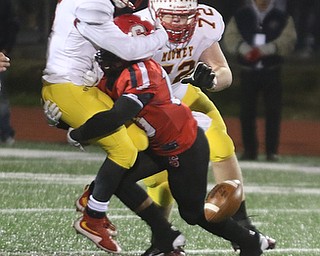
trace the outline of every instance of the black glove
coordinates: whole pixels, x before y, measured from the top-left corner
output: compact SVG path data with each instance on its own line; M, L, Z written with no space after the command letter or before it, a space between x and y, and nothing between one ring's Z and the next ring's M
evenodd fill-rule
M216 85L215 80L215 73L212 69L212 68L202 62L198 62L197 66L196 66L194 71L190 76L186 77L181 80L181 83L189 83L195 86L206 89L209 91L213 91Z

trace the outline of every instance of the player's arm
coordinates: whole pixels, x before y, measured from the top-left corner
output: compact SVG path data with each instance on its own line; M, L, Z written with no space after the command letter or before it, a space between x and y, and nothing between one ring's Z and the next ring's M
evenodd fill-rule
M86 4L82 4L82 6L78 8L76 13L77 19L75 25L78 31L86 38L98 46L113 53L123 59L128 61L148 58L153 56L154 52L159 49L162 48L168 39L168 36L164 28L158 23L154 33L146 36L139 36L133 37L122 32L114 23L112 14L104 12L105 7L99 8L98 6L87 8Z
M71 131L69 135L72 139L81 143L85 142L92 139L99 137L104 136L114 131L122 125L128 121L133 119L140 111L148 101L152 98L152 94L144 94L140 95L130 94L125 94L120 97L114 104L111 110L101 112L96 114L88 120L82 125L78 128Z
M216 84L214 89L213 91L215 92L223 90L227 88L231 85L232 81L232 73L228 63L222 51L218 42L215 42L201 54L200 58L200 62L201 61L207 64L215 73L216 80Z

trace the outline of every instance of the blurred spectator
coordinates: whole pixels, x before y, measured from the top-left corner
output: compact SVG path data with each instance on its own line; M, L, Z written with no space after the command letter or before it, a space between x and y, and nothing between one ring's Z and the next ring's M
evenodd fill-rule
M201 5L202 3L213 7L219 11L222 15L225 23L227 23L232 16L234 15L237 10L245 4L247 0L217 0L211 1L213 0L198 0L198 1Z
M235 12L237 10L245 4L247 0L213 0L215 1L209 0L198 0L199 5L200 4L205 4L209 6L213 7L219 11L222 15L225 23L228 21ZM134 3L139 2L139 4L136 10L140 10L146 8L148 5L148 0L132 0L130 1ZM132 10L128 8L123 8L125 9L117 9L116 11L116 15L119 15L123 13L133 12ZM24 0L19 0L22 1Z
M282 91L281 68L283 57L289 54L294 48L296 40L296 33L293 18L282 10L276 7L275 0L251 0L248 5L240 9L231 19L226 28L224 39L224 45L226 50L231 53L237 55L239 63L241 67L240 78L240 118L244 151L241 160L256 160L258 155L258 142L256 132L256 121L259 98L259 94L262 93L264 102L265 118L265 133L266 152L267 160L272 161L278 160L278 151L282 104Z
M0 52L4 53L5 55L10 56L11 51L15 42L16 36L18 29L18 24L12 4L10 0L0 0ZM15 132L10 124L10 116L9 101L7 97L6 90L6 79L8 70L0 73L0 81L1 85L0 96L0 141L8 145L12 145L14 142L14 138Z
M7 70L7 69L10 65L10 60L6 55L1 52L0 53L0 72L3 72ZM0 84L0 92L1 90L1 82Z
M296 25L298 38L296 46L297 51L301 57L311 57L315 51L319 50L320 40L320 0L303 0L305 1L297 0L291 0L287 2L288 8L289 13L292 15Z

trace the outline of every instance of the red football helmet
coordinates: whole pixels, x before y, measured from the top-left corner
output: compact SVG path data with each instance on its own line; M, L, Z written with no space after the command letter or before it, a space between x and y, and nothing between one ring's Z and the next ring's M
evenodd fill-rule
M132 36L144 35L148 35L154 32L154 27L149 21L145 20L144 20L138 16L133 14L124 14L119 16L114 19L114 23L125 33Z
M176 44L188 42L191 38L194 32L197 23L198 17L198 0L150 0L150 7L156 12L156 17L160 19L161 23L167 31L169 38L169 42Z
M118 16L114 19L114 23L125 33L132 36L145 36L150 34L154 32L154 26L148 21L143 19L136 15L130 14L125 14ZM106 75L117 74L123 69L132 63L124 60L110 52L102 49L96 53L95 58Z

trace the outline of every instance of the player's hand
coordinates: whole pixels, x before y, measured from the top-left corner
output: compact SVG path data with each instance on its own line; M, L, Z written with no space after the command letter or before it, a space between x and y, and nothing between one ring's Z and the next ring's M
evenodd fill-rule
M97 73L91 70L88 70L82 77L83 84L88 87L92 87L97 85L98 83L99 78L98 77Z
M62 115L62 113L59 108L56 104L48 100L44 103L43 107L44 113L47 120L48 125L51 126L57 126Z
M194 71L190 76L186 77L181 80L181 83L189 83L195 86L206 89L209 91L213 91L215 89L217 82L215 73L210 66L202 62L198 62L197 66L196 66Z
M67 135L67 140L70 145L75 147L82 151L85 151L83 147L80 142L77 141L72 138L70 132L71 134L72 129L73 131L74 129L70 127L68 130Z
M259 48L253 47L255 48L251 48L253 49L247 53L244 57L248 62L254 63L258 61L262 58L262 53Z

